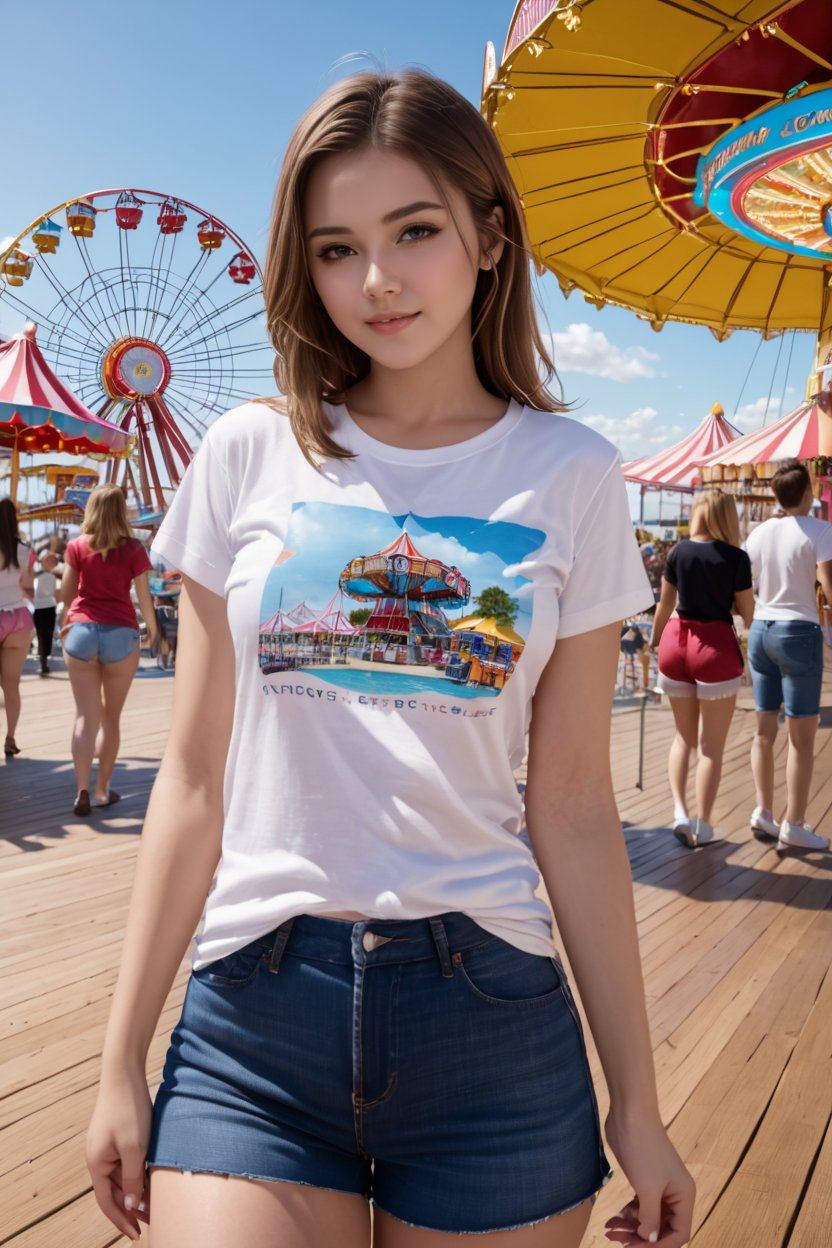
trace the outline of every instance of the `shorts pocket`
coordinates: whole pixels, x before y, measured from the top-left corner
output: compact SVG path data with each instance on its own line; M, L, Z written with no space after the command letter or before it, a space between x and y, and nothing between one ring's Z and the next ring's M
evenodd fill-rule
M226 988L242 988L253 981L262 965L267 961L270 955L270 946L258 940L192 973L193 978L199 983Z
M822 661L822 638L819 626L808 625L807 629L786 633L777 639L780 666L784 674L795 676L812 674Z
M554 959L527 953L495 937L494 942L463 953L456 953L453 958L454 968L471 994L481 1001L490 1005L517 1009L542 1006L561 996L562 976Z

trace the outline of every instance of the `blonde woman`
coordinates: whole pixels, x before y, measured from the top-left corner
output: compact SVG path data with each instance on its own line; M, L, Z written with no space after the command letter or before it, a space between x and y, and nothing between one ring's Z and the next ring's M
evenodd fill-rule
M88 500L80 536L68 544L65 556L66 569L61 584L61 600L69 604L61 631L64 652L76 706L72 745L77 791L73 812L82 818L91 814L90 781L94 754L99 760L94 805L110 806L121 796L109 786L120 743L120 716L139 661L139 628L130 593L133 583L151 640L155 638L157 629L147 575L151 565L147 552L130 528L123 491L115 484L95 488Z
M670 549L663 577L661 598L655 613L650 645L659 649L659 687L669 697L677 729L669 756L669 780L674 802L673 832L690 849L720 839L711 821L721 775L724 750L742 677L743 657L733 625L733 613L741 615L746 627L750 627L754 606L749 557L741 548L735 499L717 489L698 494L692 506L689 537ZM687 784L691 760L698 750L699 758L696 775L696 817L692 820L687 806Z

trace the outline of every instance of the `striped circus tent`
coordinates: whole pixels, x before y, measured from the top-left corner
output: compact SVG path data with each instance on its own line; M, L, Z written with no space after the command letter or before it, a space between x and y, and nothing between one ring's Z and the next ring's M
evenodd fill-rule
M700 458L697 462L702 468L717 465L744 465L778 461L792 457L804 460L832 454L832 418L821 411L815 402L804 402L772 424L738 438L728 446Z
M646 489L690 492L693 488L694 478L698 477L698 465L709 456L716 453L739 438L739 432L725 419L723 408L716 402L708 415L695 430L673 446L652 456L639 458L623 465L624 476L629 481L641 484L643 493Z

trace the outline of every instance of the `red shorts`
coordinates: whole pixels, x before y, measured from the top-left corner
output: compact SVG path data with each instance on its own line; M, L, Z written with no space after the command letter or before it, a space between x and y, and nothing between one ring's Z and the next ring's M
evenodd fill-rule
M732 696L739 690L743 669L743 658L737 637L731 624L724 621L699 621L671 618L662 634L658 654L659 676L658 687L669 696L695 696L706 699Z
M24 633L34 629L34 620L32 614L27 607L21 606L17 608L0 610L0 641L13 634L19 632Z

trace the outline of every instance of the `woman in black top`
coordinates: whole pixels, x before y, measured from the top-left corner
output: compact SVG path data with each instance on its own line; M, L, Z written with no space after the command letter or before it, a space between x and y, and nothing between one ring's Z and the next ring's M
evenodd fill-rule
M721 774L723 753L742 676L743 658L731 619L735 611L750 628L754 605L749 558L740 546L739 526L734 498L716 489L697 495L692 508L689 537L670 550L662 580L662 594L655 613L650 645L659 647L659 688L669 696L677 730L669 756L669 779L674 801L673 832L690 849L718 838L711 821ZM699 757L696 779L697 818L693 821L688 813L686 791L691 758L698 745Z

